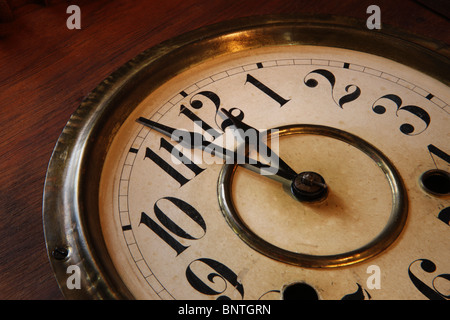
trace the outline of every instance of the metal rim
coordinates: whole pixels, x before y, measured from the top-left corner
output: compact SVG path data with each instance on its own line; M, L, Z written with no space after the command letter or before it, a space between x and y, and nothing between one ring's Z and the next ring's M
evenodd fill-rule
M372 159L383 172L391 187L392 201L392 208L388 222L381 232L373 239L363 246L354 250L333 255L312 255L289 251L271 244L256 234L242 219L233 202L231 189L234 175L238 166L237 164L225 164L222 168L218 181L218 189L219 205L226 220L233 231L248 245L257 251L269 257L279 261L303 267L318 268L326 268L339 267L357 263L373 257L390 246L400 234L406 221L408 204L406 191L400 176L394 166L384 154L372 145L360 138L347 132L330 127L315 125L300 124L277 128L277 133L279 137L297 134L307 134L325 136L342 141L360 150Z
M232 53L230 44L237 41L241 50L270 46L289 45L318 45L353 49L386 57L417 69L449 84L449 58L433 52L438 49L448 57L448 50L443 50L441 44L402 34L384 27L380 32L368 32L363 23L352 19L329 16L325 17L297 16L268 16L247 18L216 24L176 37L142 53L116 71L93 90L71 117L58 140L48 166L43 196L43 224L48 255L57 280L65 297L79 299L102 299L133 298L112 265L101 233L98 216L98 184L103 161L118 127L126 119L137 103L167 80L206 59ZM82 290L69 290L66 285L67 269L71 265L82 266Z

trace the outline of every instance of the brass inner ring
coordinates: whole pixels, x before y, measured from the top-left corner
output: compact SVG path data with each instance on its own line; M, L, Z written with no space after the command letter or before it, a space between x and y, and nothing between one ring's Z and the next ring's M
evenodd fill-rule
M303 267L320 268L338 267L358 263L379 254L394 242L402 230L407 218L407 195L402 181L397 171L391 162L386 158L382 152L364 140L352 134L341 130L326 126L301 124L303 125L294 125L284 126L276 130L279 137L297 134L309 134L326 136L343 141L365 153L374 161L383 172L390 186L392 197L392 209L387 223L381 232L369 242L361 247L351 251L333 255L313 255L294 252L280 248L263 239L253 232L242 219L235 207L232 198L232 182L238 164L225 164L222 168L218 181L218 199L221 210L227 222L234 232L248 245L255 250L269 257L279 261Z

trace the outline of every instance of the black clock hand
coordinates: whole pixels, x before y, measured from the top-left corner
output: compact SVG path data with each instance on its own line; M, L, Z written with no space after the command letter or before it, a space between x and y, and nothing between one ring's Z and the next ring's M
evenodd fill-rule
M140 116L136 121L141 124L159 132L179 143L184 147L191 148L199 148L215 156L218 156L226 161L234 161L231 163L237 163L241 166L252 171L287 185L292 184L292 174L278 169L275 175L268 172L274 172L276 168L272 168L258 161L251 159L247 156L244 156L244 163L240 163L237 161L238 155L234 152L205 140L202 134L194 132L179 130ZM189 135L189 139L185 138ZM199 144L195 142L202 142Z
M232 121L234 127L239 130L234 130L233 133L239 135L246 131L253 130L256 134L257 139L255 147L257 148L261 146L267 150L270 155L269 157L266 153L260 155L265 156L267 161L271 161L275 160L275 163L278 163L278 169L285 172L285 173L290 175L290 180L293 180L298 173L295 171L284 161L265 144L260 140L261 136L260 132L255 128L243 122L237 118L233 116L230 112L223 108L221 108L221 112L223 112L226 116L226 117Z
M328 187L323 178L319 173L305 171L298 174L284 161L266 145L261 141L259 141L261 134L257 129L245 123L233 116L230 112L223 108L221 108L222 113L226 115L226 117L232 121L234 128L239 130L234 130L233 133L238 136L245 139L242 135L245 131L252 130L256 133L257 140L254 147L265 147L270 153L270 157L266 156L268 161L275 161L278 165L279 170L290 180L290 188L292 193L299 201L312 202L321 200L325 198L328 192ZM264 156L267 154L260 154L260 155Z

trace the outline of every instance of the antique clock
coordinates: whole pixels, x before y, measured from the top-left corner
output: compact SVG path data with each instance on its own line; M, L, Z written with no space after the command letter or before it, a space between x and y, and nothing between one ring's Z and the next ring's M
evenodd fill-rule
M450 297L450 120L449 53L435 44L388 28L369 30L357 21L333 17L274 17L270 16L226 22L190 32L143 52L104 80L83 102L70 119L58 141L49 165L44 192L43 217L48 254L61 289L67 298L196 299L444 299ZM67 286L72 270L78 270L79 287Z

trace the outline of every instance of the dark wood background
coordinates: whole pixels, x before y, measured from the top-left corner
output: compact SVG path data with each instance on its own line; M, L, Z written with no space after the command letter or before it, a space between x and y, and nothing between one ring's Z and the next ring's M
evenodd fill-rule
M317 14L331 14L359 18L365 21L368 17L366 10L369 5L376 4L381 8L381 20L383 24L390 25L414 34L439 40L445 45L450 43L449 0L426 1L402 0L338 0L265 0L155 0L141 1L119 0L54 1L0 0L0 250L0 299L63 299L47 258L42 223L42 195L47 165L53 148L66 122L85 96L110 73L142 51L165 40L190 30L224 20L254 15L290 13ZM81 9L81 30L68 30L66 26L67 15L66 8L71 4L77 4Z

